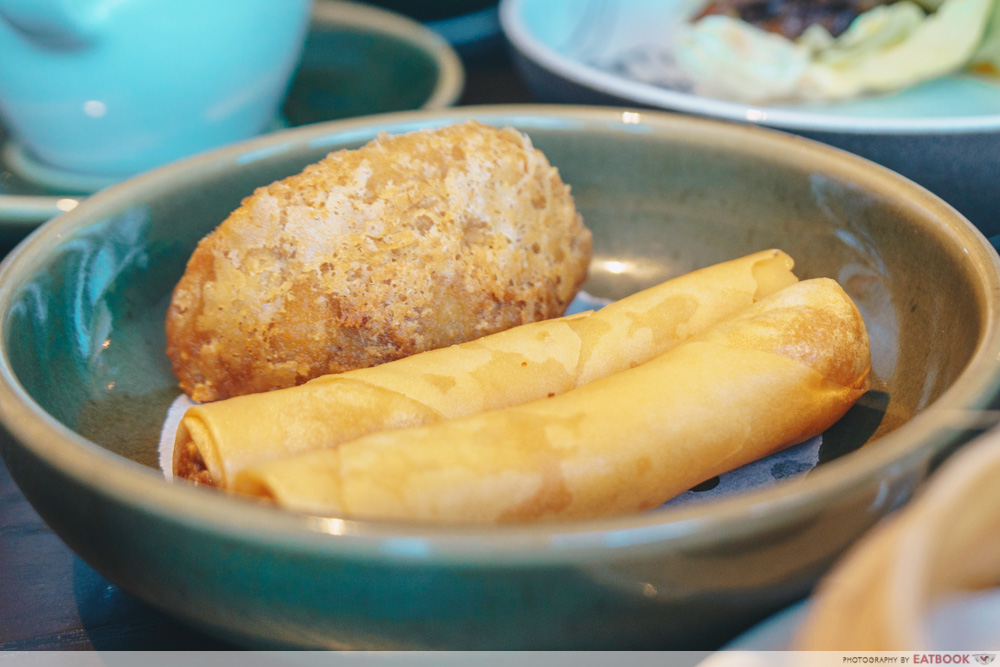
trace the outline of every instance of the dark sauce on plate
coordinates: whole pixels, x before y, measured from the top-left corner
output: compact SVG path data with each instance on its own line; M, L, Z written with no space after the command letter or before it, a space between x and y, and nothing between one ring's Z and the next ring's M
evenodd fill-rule
M847 29L857 16L878 6L892 4L897 0L712 0L694 17L694 21L709 15L723 15L742 20L766 31L779 34L791 40L797 39L810 26L816 24L823 26L832 36L837 37Z

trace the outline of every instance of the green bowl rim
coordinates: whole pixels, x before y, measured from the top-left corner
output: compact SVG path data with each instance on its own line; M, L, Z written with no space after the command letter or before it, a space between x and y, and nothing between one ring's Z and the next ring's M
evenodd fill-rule
M558 105L501 105L401 112L329 122L289 129L191 157L138 176L92 196L81 205L41 226L0 264L0 332L7 332L11 301L39 263L78 228L142 195L171 189L170 182L197 182L199 175L217 166L373 137L381 130L397 132L471 119L520 127L530 134L533 129L549 129L652 133L756 155L787 164L806 163L819 172L833 174L925 209L928 229L933 225L967 255L981 281L984 322L981 340L965 370L933 405L872 445L817 468L806 479L705 504L603 519L504 526L450 525L330 519L297 515L204 488L166 482L158 471L113 454L62 425L35 403L17 381L0 338L0 420L13 436L12 446L25 448L35 457L102 496L160 520L192 530L323 557L377 558L398 563L458 565L574 563L606 558L610 550L619 556L676 548L699 548L717 541L749 537L783 525L836 498L872 486L889 476L910 475L959 437L963 417L985 406L1000 390L1000 259L982 234L949 205L920 186L872 162L810 140L768 129L650 110Z

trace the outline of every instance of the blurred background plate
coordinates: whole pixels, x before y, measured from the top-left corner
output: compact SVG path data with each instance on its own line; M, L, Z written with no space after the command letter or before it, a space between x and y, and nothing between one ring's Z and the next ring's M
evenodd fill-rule
M407 17L366 4L320 0L314 7L312 29L307 39L301 65L292 83L283 111L286 120L292 126L377 113L418 109L438 109L453 105L458 99L464 83L464 71L459 57L448 43L434 31Z
M804 600L791 605L750 629L726 645L722 650L733 651L779 651L788 650L797 630L801 625L808 608L809 600ZM732 667L743 664L733 660Z
M359 3L317 0L314 6L311 26L300 64L283 107L282 118L276 119L272 129L385 112L449 107L456 103L464 87L465 71L457 53L440 34L412 19L381 8ZM75 207L86 195L112 184L112 180L63 173L34 161L11 142L0 125L0 232L0 245L13 245L45 220Z
M661 108L791 131L859 154L909 177L947 200L989 236L1000 233L999 201L994 186L1000 179L1000 80L960 74L945 77L893 94L834 104L756 106L708 98L685 91L685 83L676 73L670 36L673 29L697 4L687 0L505 0L500 5L501 25L514 50L516 66L540 101L627 105Z
M29 233L42 222L61 212L74 208L80 202L80 197L75 194L63 192L35 183L16 173L1 159L9 150L0 150L0 245L9 246L14 244ZM0 146L9 146L9 136L0 124Z

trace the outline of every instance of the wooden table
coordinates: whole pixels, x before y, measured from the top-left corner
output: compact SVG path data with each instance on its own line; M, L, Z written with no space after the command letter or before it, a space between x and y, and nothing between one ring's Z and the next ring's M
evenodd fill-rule
M166 616L110 583L75 555L47 526L29 505L0 460L0 650L220 650L237 648L200 633ZM460 104L522 103L535 101L513 69L505 43L501 38L462 55L468 78ZM0 246L0 253L5 255L11 248Z

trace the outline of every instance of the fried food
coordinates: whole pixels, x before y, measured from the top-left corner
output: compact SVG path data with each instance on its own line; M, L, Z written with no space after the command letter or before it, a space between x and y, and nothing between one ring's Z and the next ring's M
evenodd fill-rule
M201 402L298 385L318 376L365 368L424 351L467 341L515 326L562 315L585 279L593 242L557 169L518 131L471 122L396 136L383 135L360 149L336 151L300 173L256 190L217 229L200 242L174 292L166 322L167 352L183 392Z
M520 522L605 516L649 509L711 477L821 433L841 417L867 389L870 366L869 340L859 311L834 280L816 279L796 283L763 299L698 336L641 365L599 379L555 397L424 426L376 433L333 447L246 468L237 475L235 490L273 500L286 508L324 516L453 522Z
M792 258L778 250L767 250L685 274L610 304L599 311L520 326L470 342L412 356L375 367L317 378L304 385L192 407L186 412L178 428L174 446L173 475L228 489L241 468L297 453L331 447L372 432L431 423L442 419L462 417L556 395L647 361L795 281Z
M996 481L1000 471L1000 441L995 430L951 456L919 491L916 499L900 511L884 519L858 541L825 576L814 593L789 648L801 651L933 651L965 645L957 631L972 618L968 611L955 613L964 606L969 609L978 595L993 599L1000 591L1000 491ZM997 626L995 622L977 624L984 637L995 643ZM990 619L987 605L980 605L978 618ZM971 637L975 628L969 628L968 645L978 646ZM940 631L950 626L950 634Z

